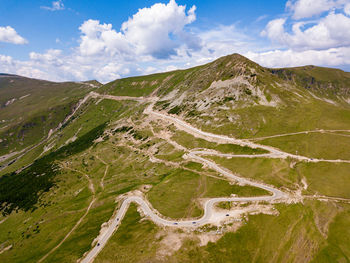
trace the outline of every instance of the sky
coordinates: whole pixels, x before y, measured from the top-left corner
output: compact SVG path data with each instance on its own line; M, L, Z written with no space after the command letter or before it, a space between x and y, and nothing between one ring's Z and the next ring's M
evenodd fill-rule
M265 67L287 67L307 65L315 65L340 68L350 72L350 0L250 0L169 0L165 1L143 0L116 0L112 1L70 0L49 1L45 0L0 0L0 72L55 81L80 81L94 79L104 83L120 78L187 68L207 63L227 54L239 53Z

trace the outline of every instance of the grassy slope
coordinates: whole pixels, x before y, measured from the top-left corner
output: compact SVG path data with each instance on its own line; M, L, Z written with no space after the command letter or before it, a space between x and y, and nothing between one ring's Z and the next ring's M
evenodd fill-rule
M147 156L126 147L117 146L118 138L100 143L78 155L66 157L69 165L91 175L97 194L97 202L83 222L62 247L48 258L46 262L76 261L90 246L100 227L111 215L115 207L114 198L120 194L136 189L145 184L154 186L147 195L154 206L165 215L177 217L201 215L201 211L194 200L198 197L226 196L232 193L243 195L263 194L256 189L231 185L224 181L204 176L202 166L193 162L185 164L192 172L180 170L157 163L151 163ZM181 249L165 262L224 262L228 261L257 262L303 261L317 257L317 262L329 259L349 257L347 233L343 231L349 227L347 206L315 202L302 204L278 206L279 216L260 215L250 216L246 224L236 233L228 233L216 243L201 247L194 241L185 242ZM83 213L91 199L86 180L78 173L63 171L57 177L57 187L40 196L47 205L30 212L12 213L0 226L0 244L14 244L12 249L0 255L0 261L28 262L37 260L59 242ZM307 98L307 102L299 103L292 101L284 107L277 108L258 106L234 109L228 114L237 114L240 118L239 124L228 123L224 112L217 113L218 121L225 126L205 125L205 118L197 119L191 117L190 121L203 129L221 133L232 134L238 137L254 137L317 128L349 128L349 108L345 105L335 106L319 100ZM276 185L294 189L304 176L309 184L308 192L348 197L348 166L328 165L298 164L293 169L289 160L250 159L228 159L212 157L216 162L244 176ZM158 95L169 93L172 89L187 90L194 93L206 89L213 80L228 79L240 74L250 74L249 70L233 67L228 70L226 66L231 59L241 65L247 63L256 70L262 70L255 64L235 56L223 58L211 64L192 69L114 81L101 88L101 92L118 95L144 96L152 93L159 86ZM140 218L132 205L126 216L124 223L98 258L99 262L113 261L120 262L134 261L143 262L153 259L158 243L154 243L158 229L148 221L139 222ZM90 129L107 120L112 123L122 116L132 118L135 122L143 108L133 103L103 101L96 105L92 100L89 105L82 109L78 118L65 127L57 138L57 147L63 144L75 134L79 137ZM304 97L308 92L300 82L269 73L264 68L263 84L280 79L289 83L298 83L296 88ZM225 152L246 153L246 150L229 145L221 146L206 142L205 146ZM182 154L169 147L158 155L164 159L179 162ZM188 136L174 136L176 140L192 147L203 146L204 142ZM97 155L108 162L110 166L105 178L105 189L99 185L106 166L98 160ZM268 87L287 100L293 97L292 93L275 87ZM321 91L315 86L311 90L318 95L330 96L328 91ZM314 144L312 154L322 152L321 144ZM342 141L339 145L344 146L347 141ZM332 222L327 236L328 225ZM40 231L36 230L38 224Z
M349 247L350 241L350 212L348 206L345 211L337 215L335 219L330 226L326 245L321 249L315 257L313 262L344 262L349 261L350 257L350 245Z
M306 178L308 185L308 193L324 195L336 197L350 198L349 188L350 186L350 164L342 163L301 163L296 165L296 169L299 175Z
M254 149L247 147L243 147L238 145L228 144L216 144L218 143L209 142L203 139L197 138L193 136L192 135L182 131L175 130L175 135L171 138L188 149L201 148L213 149L223 153L242 154L260 154L267 153L267 151L260 149Z
M292 189L295 188L295 184L299 182L300 179L295 169L291 168L290 161L288 160L275 159L259 158L250 159L242 158L234 158L230 159L218 157L207 157L213 160L218 164L224 167L229 169L234 172L239 174L244 177L251 178L256 180L265 182L269 184L274 185L278 187L286 186Z
M272 138L260 141L260 143L268 145L274 146L284 151L295 154L296 152L300 155L316 158L331 159L341 159L350 160L350 153L347 148L350 143L350 133L349 137L336 134L308 133L310 134L304 134L282 137Z
M15 76L8 76L6 77L0 77L0 120L3 120L0 124L0 136L3 140L0 144L0 155L13 151L17 151L22 149L37 142L42 138L46 136L51 128L55 128L72 110L73 106L86 94L93 89L91 86L73 82L58 83ZM5 105L10 99L17 99L11 104Z
M106 246L94 261L98 263L103 262L147 262L154 261L157 249L157 246L154 245L157 239L155 237L158 230L157 226L148 220L142 221L140 216L136 209L135 204L131 204L117 232L112 237ZM116 250L118 254L116 257Z
M231 196L229 195L234 194L241 196L252 196L268 194L266 191L249 186L230 185L227 181L210 177L192 172L178 169L168 175L158 184L152 188L148 194L148 199L159 212L165 216L173 218L181 218L196 217L202 215L202 209L197 202L198 198Z
M117 232L97 258L97 262L127 262L131 260L135 262L146 262L150 260L154 262L307 262L313 260L317 262L347 262L349 253L349 235L342 229L348 229L350 223L348 219L349 206L336 206L332 204L317 202L307 202L303 205L299 204L289 205L278 205L279 216L263 215L252 215L236 233L227 233L215 243L210 242L205 246L199 247L196 239L185 239L180 249L167 258L159 257L156 252L160 245L163 236L160 229L148 220L140 221L141 217L137 214L135 206L131 206ZM329 237L325 238L324 234L329 231Z
M195 247L189 242L182 247L175 255L169 259L169 262L282 262L306 262L313 259L318 252L326 243L315 222L316 218L323 217L322 213L337 209L326 204L317 204L309 203L305 205L291 205L287 206L281 205L278 206L279 216L261 215L250 216L246 224L235 233L228 233L216 243L210 243L204 247ZM334 251L339 258L343 257L342 252L349 248L349 243L343 244L341 238L334 242L337 247L342 247L343 251ZM349 222L342 222L340 227L346 227ZM329 234L332 235L332 227ZM322 254L319 258L324 258Z

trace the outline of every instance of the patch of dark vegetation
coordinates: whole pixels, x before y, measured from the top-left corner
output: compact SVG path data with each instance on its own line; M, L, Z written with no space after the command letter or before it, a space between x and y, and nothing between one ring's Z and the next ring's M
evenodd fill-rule
M170 172L166 172L168 173L160 174L158 177L158 181L150 184L154 185L157 185L167 178L169 176L173 173Z
M56 150L37 160L29 167L16 174L15 172L0 177L0 210L4 216L9 214L14 211L22 210L27 211L32 211L37 208L37 204L42 193L49 191L52 187L56 185L55 177L59 172L59 168L56 162L74 154L78 153L88 148L93 145L95 139L101 136L107 124L105 123L91 130L73 142Z
M118 195L126 193L131 191L135 189L138 185L139 184L133 184L129 186L128 186L117 191L112 194Z
M131 135L132 135L134 139L144 141L148 139L148 136L141 133L141 132L134 130L131 131Z
M242 146L231 144L221 144L217 146L216 149L224 153L246 154L265 154L269 152L265 150L257 148L251 148L247 146Z
M183 108L177 105L177 106L174 107L168 111L169 114L173 114L177 115L183 111Z
M124 133L128 132L133 129L133 127L127 126L122 126L122 127L114 129L112 132L114 133L112 134L119 133Z
M192 110L187 113L187 117L193 117L200 116L201 113L198 111L196 110Z
M235 76L235 74L233 73L228 73L228 74L222 77L222 81L223 81L234 78Z
M250 95L252 95L252 91L250 89L246 88L244 90L245 94Z
M170 105L170 102L166 101L157 101L155 104L156 107L160 107L164 110L166 108Z
M223 101L224 103L227 102L234 101L235 99L235 97L228 96L230 97L225 97Z
M167 108L170 104L171 103L166 103L162 105L162 108L163 110Z

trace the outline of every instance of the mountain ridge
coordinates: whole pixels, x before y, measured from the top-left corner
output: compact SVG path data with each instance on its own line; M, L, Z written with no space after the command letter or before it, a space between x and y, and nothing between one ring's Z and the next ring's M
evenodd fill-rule
M53 86L16 86L26 92L10 97L11 102L0 110L0 116L7 116L0 125L1 144L7 146L7 151L0 155L0 165L5 165L0 172L0 262L104 262L123 261L193 262L194 257L198 262L251 262L258 258L263 262L271 262L271 258L302 262L323 261L345 261L350 255L350 206L349 181L350 155L348 149L350 142L350 102L348 92L347 76L337 71L311 67L271 71L235 53L196 68L116 80L96 88L96 83L58 83ZM21 132L12 134L17 129L27 129L22 141Z

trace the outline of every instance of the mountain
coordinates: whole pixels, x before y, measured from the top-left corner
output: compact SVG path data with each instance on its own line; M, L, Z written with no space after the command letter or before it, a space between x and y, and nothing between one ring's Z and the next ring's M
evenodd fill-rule
M4 74L0 75L0 135L1 140L0 203L0 262L142 262L346 262L350 257L350 154L348 150L350 143L350 73L335 69L312 66L275 69L265 68L237 53L194 68L150 75L119 79L103 85L95 81L57 83Z
M70 82L58 83L41 80L27 78L19 76L6 74L0 74L0 154L0 161L20 155L23 151L35 145L40 141L48 136L50 130L56 128L70 114L81 97L100 86L99 82Z

